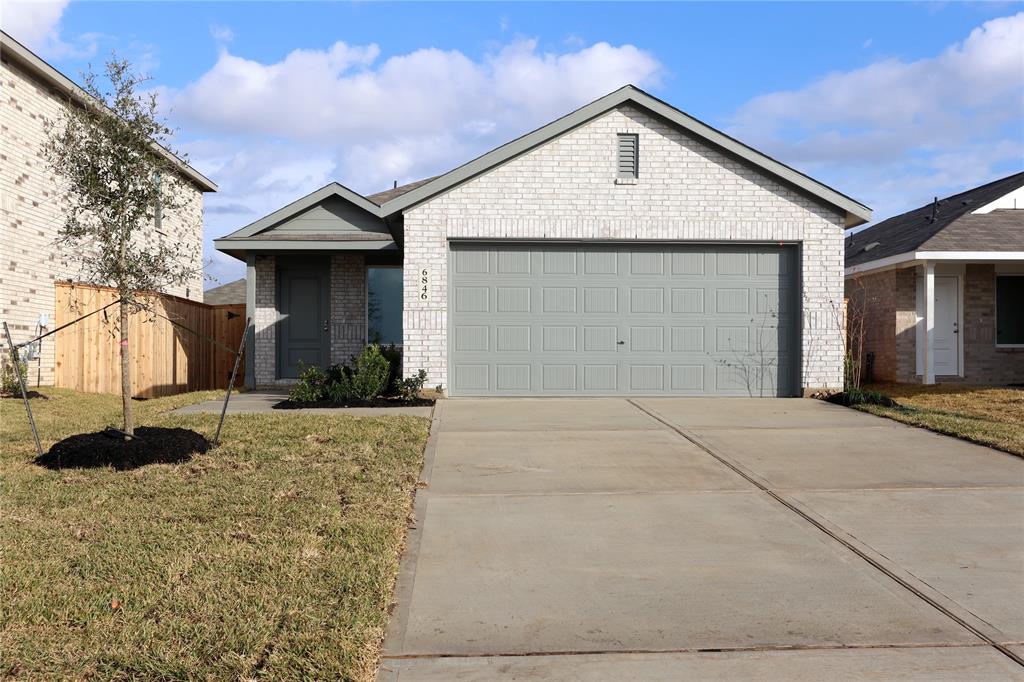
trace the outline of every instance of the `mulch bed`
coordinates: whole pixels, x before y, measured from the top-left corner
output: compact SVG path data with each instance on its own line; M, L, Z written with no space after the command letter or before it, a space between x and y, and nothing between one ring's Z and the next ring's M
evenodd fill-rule
M295 401L288 399L275 404L272 408L285 410L292 409L315 408L360 408L364 407L383 408L408 407L421 407L432 406L437 402L433 399L419 398L412 400L403 400L399 398L377 398L369 401L354 399L343 402L335 402L327 400L306 402Z
M190 460L193 455L207 452L212 446L205 436L188 429L178 428L140 427L135 429L135 438L126 440L120 432L112 430L74 435L54 444L46 454L36 458L35 463L49 469L63 469L111 467L118 470L129 470L150 464L163 463L180 463Z
M41 399L45 400L49 399L48 396L33 390L28 390L26 396L30 399ZM8 394L0 394L0 398L4 399L19 400L23 400L21 393Z

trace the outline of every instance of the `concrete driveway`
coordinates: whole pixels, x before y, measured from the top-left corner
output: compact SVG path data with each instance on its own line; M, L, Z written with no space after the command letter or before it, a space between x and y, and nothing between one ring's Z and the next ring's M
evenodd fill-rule
M379 677L383 680L539 680L814 679L1023 679L1024 613L1024 460L818 401L721 399L449 400L438 404L420 490Z

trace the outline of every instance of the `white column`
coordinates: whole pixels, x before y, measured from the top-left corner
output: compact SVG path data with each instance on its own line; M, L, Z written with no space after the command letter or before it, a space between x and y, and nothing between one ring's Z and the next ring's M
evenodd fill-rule
M935 262L924 262L923 267L924 301L924 321L923 384L935 384L934 357L935 313Z

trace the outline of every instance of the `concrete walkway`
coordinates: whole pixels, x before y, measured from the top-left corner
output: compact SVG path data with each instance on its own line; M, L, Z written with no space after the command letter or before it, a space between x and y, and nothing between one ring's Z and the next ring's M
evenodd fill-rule
M227 414L273 413L277 414L310 413L328 415L375 416L386 416L409 415L430 418L433 408L428 406L420 407L389 407L321 408L288 410L274 409L274 405L287 399L287 392L281 391L250 391L252 392L233 393L228 406ZM223 406L223 397L216 400L209 400L179 408L172 412L180 414L211 413L219 414Z
M379 676L383 680L461 680L892 679L951 680L1024 679L1024 645L1024 461L1013 456L812 400L550 399L546 400L448 400L438 404L420 491Z

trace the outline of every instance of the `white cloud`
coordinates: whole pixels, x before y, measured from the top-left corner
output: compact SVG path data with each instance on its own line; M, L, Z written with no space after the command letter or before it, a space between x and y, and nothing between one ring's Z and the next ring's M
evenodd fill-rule
M966 38L934 56L913 61L890 58L850 71L830 73L800 89L769 93L751 99L736 112L730 132L741 139L834 184L873 206L878 219L923 203L934 194L955 191L999 175L1015 163L1018 171L1024 160L1024 11L1015 15L989 20L969 33Z
M625 84L656 86L665 70L651 54L631 45L613 46L604 42L560 52L541 51L534 40L516 40L475 61L458 50L427 48L382 59L378 45L361 46L338 42L324 50L298 49L272 64L235 55L224 45L213 68L179 91L161 91L180 127L218 141L193 144L190 149L195 164L217 180L222 190L209 200L208 233L220 236L333 180L367 193L442 172ZM216 258L213 271L235 271L233 266Z
M217 24L213 24L210 28L210 34L217 43L224 44L232 42L234 39L234 31L229 27Z
M53 46L60 44L59 33L59 23L69 0L47 1L43 0L17 1L5 1L0 7L0 22L4 31L34 50L44 51Z

